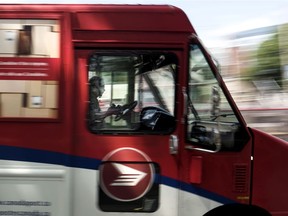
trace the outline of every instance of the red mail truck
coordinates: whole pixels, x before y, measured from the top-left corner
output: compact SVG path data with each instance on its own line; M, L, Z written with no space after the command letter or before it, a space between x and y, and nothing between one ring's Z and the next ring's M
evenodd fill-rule
M247 126L220 75L220 66L203 45L191 23L182 10L169 5L39 5L7 4L0 7L0 215L74 216L139 215L169 216L232 215L261 215L288 216L288 173L286 169L288 162L288 143L282 140Z

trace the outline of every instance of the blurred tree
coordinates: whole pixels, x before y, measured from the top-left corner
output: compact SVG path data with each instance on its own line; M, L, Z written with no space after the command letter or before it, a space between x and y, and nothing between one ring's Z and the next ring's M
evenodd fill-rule
M288 90L288 41L287 37L288 33L288 23L286 23L284 24L279 26L278 30L279 34L279 39L280 54L282 73L282 86L287 92Z
M276 80L281 86L280 79L281 81L281 67L280 52L279 45L278 36L279 35L275 34L273 36L266 40L261 43L257 50L251 52L250 54L250 58L255 60L251 65L246 71L246 75L249 79L254 80L272 79Z
M278 39L277 33L269 39L261 43L261 44L258 49L257 54L257 71L255 75L259 77L260 78L273 78L278 81L281 77L281 68L280 55Z

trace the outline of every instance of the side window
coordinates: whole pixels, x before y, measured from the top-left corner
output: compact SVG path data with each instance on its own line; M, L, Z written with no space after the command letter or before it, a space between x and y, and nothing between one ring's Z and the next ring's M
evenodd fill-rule
M54 119L58 117L59 73L60 40L59 21L54 20L11 19L0 19L0 110L0 118L43 118Z
M114 132L120 133L130 131L149 133L160 133L158 132L170 133L175 128L175 119L174 115L175 107L175 79L177 63L177 58L173 53L145 52L127 51L122 53L117 50L117 54L96 52L89 57L88 77L89 87L89 105L88 122L90 130L97 133Z
M203 53L198 45L190 45L190 59L188 75L188 91L187 96L188 100L187 131L187 141L193 145L213 151L219 151L225 149L238 149L242 147L247 137L239 121L222 90Z

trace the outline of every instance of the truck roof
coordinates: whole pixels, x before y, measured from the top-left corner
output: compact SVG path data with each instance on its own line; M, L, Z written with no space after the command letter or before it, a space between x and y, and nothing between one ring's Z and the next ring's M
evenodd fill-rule
M121 31L145 31L180 32L195 33L195 32L186 14L180 9L174 6L168 5L123 5L111 4L107 5L101 4L5 4L0 5L0 18L17 18L16 14L22 13L23 15L27 13L31 16L37 13L43 13L43 17L53 13L70 13L72 18L71 22L73 30L102 30L107 31L111 30L115 31L115 29Z

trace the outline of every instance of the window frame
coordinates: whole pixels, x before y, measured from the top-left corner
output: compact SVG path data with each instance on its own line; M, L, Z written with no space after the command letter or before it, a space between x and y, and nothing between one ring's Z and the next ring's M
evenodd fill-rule
M219 149L216 145L216 150L212 147L200 142L196 143L191 140L191 135L192 127L189 131L188 110L188 105L187 107L185 125L185 139L187 144L186 149L193 149L213 153L224 150L225 151L239 151L244 148L248 141L250 137L248 129L244 120L241 114L231 96L220 74L218 62L214 59L210 53L208 53L197 36L193 36L189 44L188 53L188 69L186 73L189 78L190 74L190 49L191 45L195 45L198 47L206 61L217 83L218 87L222 92L237 121L236 124L238 124L239 133L236 131L234 135L237 136L234 141L233 146L229 147L222 146L222 140ZM216 134L219 133L220 135L220 129L228 127L229 128L234 127L228 122L221 122L216 118L216 122L210 121L203 121L201 122L201 118L196 118L194 114L193 114L195 118L194 122L199 123L203 123L203 125L209 125L213 128L213 123L216 130ZM189 100L189 79L187 78L186 88L187 100ZM190 113L194 112L195 107L193 105ZM202 126L198 128L200 131L203 129L202 124L198 124ZM200 136L205 135L200 132L199 134Z
M135 49L131 50L119 49L110 51L112 50L96 50L92 51L90 55L88 55L87 62L88 60L87 71L87 78L89 81L89 58L94 54L112 56L122 56L137 55L162 54L168 54L174 57L176 68L175 67L173 78L174 92L173 90L174 97L173 106L174 108L173 117L176 123L176 81L179 61L177 55L174 51L168 50L141 50ZM159 131L143 130L140 126L138 129L134 130L127 130L129 129L119 130L110 129L102 130L94 130L89 127L89 121L87 126L90 132L96 134L150 134L169 134L173 132L176 128L176 124L173 127L173 129ZM88 102L88 106L87 110L89 110L89 104ZM90 98L87 99L90 101ZM134 82L134 86L135 88L135 84ZM135 90L136 92L136 87Z

